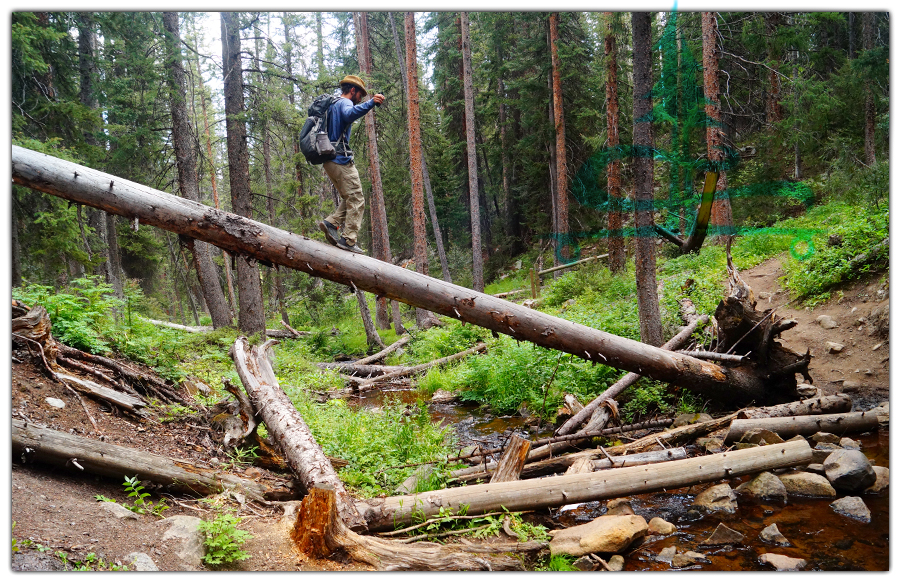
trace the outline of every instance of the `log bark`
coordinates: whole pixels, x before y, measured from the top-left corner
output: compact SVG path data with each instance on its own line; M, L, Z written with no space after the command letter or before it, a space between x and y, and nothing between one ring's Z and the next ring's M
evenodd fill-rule
M365 528L365 523L353 505L353 500L347 492L328 459L313 437L307 426L285 393L279 386L268 356L273 341L268 341L261 346L250 349L246 337L240 337L230 350L237 371L257 415L261 417L276 444L281 450L288 465L308 491L317 484L327 484L335 489L341 516L351 528Z
M368 564L381 571L417 570L456 571L479 570L524 570L522 562L518 557L496 554L500 547L474 547L470 545L445 545L421 542L409 544L377 537L360 535L347 528L337 513L335 491L327 485L316 485L301 503L291 535L301 552L312 558L326 558L337 552L344 552L354 560ZM505 547L505 552L527 551L531 543L521 544L515 543ZM485 556L484 551L493 553Z
M794 401L797 393L779 381L774 387L761 376L735 368L726 368L587 327L370 258L355 254L233 214L228 213L48 155L12 146L12 175L15 183L210 243L232 252L294 269L370 292L449 316L549 348L566 352L581 358L677 385L730 405L745 405L757 400Z
M556 432L559 436L573 432L579 425L592 416L594 412L604 401L612 399L627 388L634 384L641 376L635 373L629 373L610 387L602 394L593 400L561 426ZM663 350L673 350L683 347L693 333L700 324L708 321L709 317L705 315L698 317L662 346Z
M40 344L43 350L43 354L51 370L55 368L58 351L58 343L52 338L51 329L51 320L45 308L41 306L35 306L24 315L12 319L11 328L13 335L20 335Z
M12 453L15 459L21 459L25 462L35 461L63 467L70 471L80 470L73 462L78 463L84 471L121 480L124 475L137 475L140 480L154 482L171 488L203 495L215 494L230 489L241 491L249 498L259 501L297 498L296 493L290 487L250 480L181 460L172 459L133 449L53 430L46 427L12 419Z
M497 483L518 480L522 471L531 445L529 441L517 435L512 435L492 477L489 483Z
M358 502L357 506L372 530L384 529L409 524L415 516L431 516L441 509L452 512L467 506L467 513L474 514L505 508L510 511L538 509L664 490L809 463L812 459L812 451L807 442L799 440L771 446L763 446L665 463L626 468L616 468L599 472L490 484L484 484L426 492L409 496L398 496Z
M847 394L838 394L830 396L817 397L785 404L762 408L750 408L743 410L742 417L746 419L754 419L808 415L843 413L851 412L852 400Z
M57 372L55 374L57 378L69 384L75 389L90 396L95 399L106 402L138 415L144 415L142 409L147 405L140 398L113 390L99 385L93 382L63 373Z
M397 370L398 368L394 366L353 364L347 363L335 363L321 362L316 364L316 367L320 369L329 370L358 377L367 377L380 376Z
M728 443L740 440L744 433L753 429L765 429L776 433L783 438L789 438L797 435L808 436L820 431L841 435L852 432L869 431L877 429L879 424L879 416L884 413L876 409L871 411L834 414L768 418L758 419L737 419L732 422L725 440Z

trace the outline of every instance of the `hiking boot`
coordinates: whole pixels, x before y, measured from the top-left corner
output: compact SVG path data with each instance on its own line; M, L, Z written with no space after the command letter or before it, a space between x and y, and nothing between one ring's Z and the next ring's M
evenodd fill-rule
M350 244L344 237L340 237L336 245L338 248L354 253L360 254L364 254L363 250L355 244Z
M319 223L319 228L325 233L326 241L332 245L337 247L338 242L341 238L339 234L338 229L332 224L326 220L324 220Z

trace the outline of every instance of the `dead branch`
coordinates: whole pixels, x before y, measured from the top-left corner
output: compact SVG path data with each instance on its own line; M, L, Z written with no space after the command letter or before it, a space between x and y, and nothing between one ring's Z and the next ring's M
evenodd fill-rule
M413 338L408 332L395 342L381 351L370 356L351 362L351 365L366 365L382 359L386 357L406 344Z

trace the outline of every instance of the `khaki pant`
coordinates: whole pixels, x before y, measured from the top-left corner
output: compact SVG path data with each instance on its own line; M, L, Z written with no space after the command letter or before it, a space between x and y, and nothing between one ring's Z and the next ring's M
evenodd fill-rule
M357 235L362 223L365 204L365 200L358 171L353 162L343 165L329 161L324 163L323 167L326 173L338 191L342 200L335 211L325 219L337 228L342 228L341 235L352 245L356 245Z

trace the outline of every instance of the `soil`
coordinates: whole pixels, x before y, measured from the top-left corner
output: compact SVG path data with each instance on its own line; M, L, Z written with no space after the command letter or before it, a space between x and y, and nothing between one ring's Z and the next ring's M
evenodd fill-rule
M147 553L161 571L206 570L203 566L188 564L178 556L178 541L162 539L168 525L149 513L136 520L118 519L102 510L95 496L102 495L130 505L121 480L83 473L76 469L21 463L20 456L11 456L11 503L12 537L19 541L20 552L13 555L12 570L62 570L59 552L64 552L69 561L81 561L92 552L108 564L130 563L132 552ZM758 308L778 307L777 314L798 319L799 325L782 335L782 342L800 353L809 348L814 357L809 369L815 384L826 395L848 390L856 409L868 409L889 398L889 365L887 335L874 330L873 310L887 303L888 287L882 274L844 286L831 300L813 309L798 308L776 284L782 268L777 260L771 260L741 274L759 298ZM148 418L130 417L82 395L86 409L67 387L50 379L25 355L17 361L14 356L11 371L11 416L66 432L163 455L226 468L231 473L251 477L261 475L259 469L231 463L219 444L221 435L195 417L161 423L164 407L152 408ZM338 570L369 570L369 566L338 560L307 561L294 548L289 536L291 521L284 512L297 502L256 504L240 501L232 494L201 502L200 497L162 493L147 485L155 501L164 496L170 507L162 516L182 515L213 519L217 508L233 509L243 520L239 527L254 535L243 546L252 556L222 569L239 571ZM815 321L820 315L830 315L839 325L826 330ZM839 354L827 353L825 341L841 342L846 346ZM66 403L62 410L49 406L45 398L58 398ZM95 432L86 412L91 413L102 435ZM25 540L41 547L23 547Z

